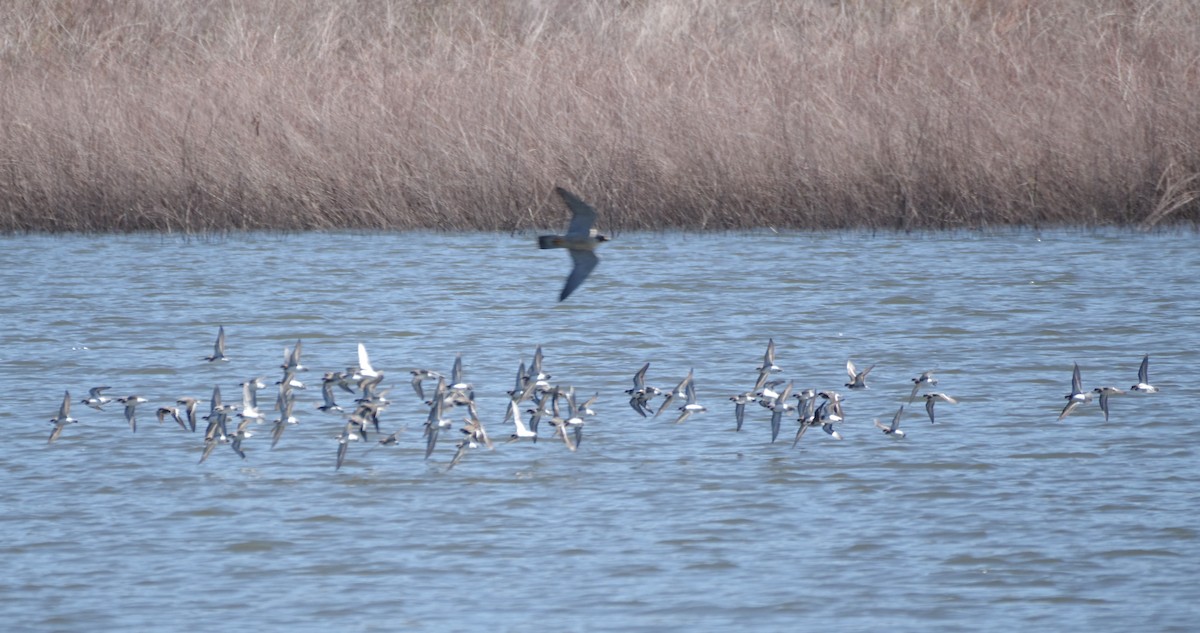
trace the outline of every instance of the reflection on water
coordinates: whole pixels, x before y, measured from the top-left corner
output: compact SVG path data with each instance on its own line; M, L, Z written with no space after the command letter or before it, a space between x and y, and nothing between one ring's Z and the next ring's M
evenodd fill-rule
M1185 414L1194 398L1200 312L1200 250L1193 235L1025 232L1004 235L946 234L621 235L601 249L601 266L565 304L555 301L570 264L562 252L537 250L528 236L434 234L249 236L197 241L141 236L3 238L0 277L12 298L0 305L1 422L9 432L0 456L7 483L0 602L13 629L174 628L186 620L212 628L525 628L545 622L564 629L789 628L799 623L873 629L1141 628L1188 630L1198 549L1194 517L1195 429ZM448 473L453 439L423 461L425 407L408 384L412 367L448 371L458 352L492 437L507 437L513 426L501 424L516 367L541 343L553 382L601 395L579 451L570 454L543 423L543 441L474 452ZM239 400L239 383L258 375L277 381L283 349L299 338L305 345L297 424L272 451L267 424L245 443L245 461L223 446L199 466L200 437L154 421L153 409L186 394L204 399L219 384L227 401ZM769 412L751 403L739 434L728 397L751 388L768 337L795 388L837 389L846 396L841 443L814 428L793 451L794 416L785 422L784 441L769 443ZM332 469L342 420L319 412L321 373L357 364L356 343L365 343L394 403L382 415L384 433L403 429L395 447L353 446L341 471ZM693 369L698 400L710 409L680 425L636 415L623 392L646 361L649 382L665 390ZM1133 385L1144 353L1161 394L1113 398L1110 423L1093 403L1056 424L1077 361L1085 387ZM143 395L137 434L130 433L119 408L71 410L79 419L53 447L45 444L63 389L77 400L102 383L112 396ZM930 368L959 404L939 403L934 426L915 401L901 424L909 437L895 441L872 427L908 399L912 378ZM846 359L874 368L866 391L844 389ZM206 363L218 324L227 329L229 363Z

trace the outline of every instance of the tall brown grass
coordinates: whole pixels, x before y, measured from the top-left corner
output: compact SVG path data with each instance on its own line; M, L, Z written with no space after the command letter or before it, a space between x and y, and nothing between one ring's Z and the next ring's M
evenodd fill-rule
M287 0L217 3L200 0L9 0L0 9L0 231L218 231L232 229L412 228L514 230L559 224L566 212L551 191L556 183L574 190L601 209L604 228L880 227L923 228L1008 225L1192 223L1200 217L1200 5L1192 0L976 1L469 0Z

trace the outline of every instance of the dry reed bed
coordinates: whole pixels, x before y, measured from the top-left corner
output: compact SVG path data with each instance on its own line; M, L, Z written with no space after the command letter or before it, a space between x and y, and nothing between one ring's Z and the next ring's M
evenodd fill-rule
M604 228L878 227L899 229L1011 225L1192 223L1200 218L1200 6L1190 0L1069 2L986 1L839 2L680 0L539 0L368 2L309 0L244 3L150 0L119 2L16 0L0 12L0 231L219 231L237 229L409 228L511 230L558 225L565 213L551 191L556 183L572 188L602 209Z

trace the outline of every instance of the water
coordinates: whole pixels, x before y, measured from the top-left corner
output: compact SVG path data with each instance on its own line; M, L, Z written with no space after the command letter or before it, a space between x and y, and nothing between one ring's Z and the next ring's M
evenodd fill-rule
M0 421L9 436L0 451L5 493L0 525L0 609L8 630L346 629L628 630L829 627L845 630L1192 629L1199 611L1192 595L1200 564L1196 503L1195 367L1200 346L1200 250L1194 235L1030 231L997 235L947 234L621 235L601 249L602 265L568 303L554 302L569 265L563 252L533 250L530 235L250 235L191 241L159 236L6 237L0 250L0 282L10 298L0 306ZM500 422L518 362L541 343L553 381L602 396L577 454L550 438L474 452L448 473L454 440L444 440L430 461L422 460L424 408L406 382L413 366L447 371L459 351L493 437L511 434ZM200 466L201 438L154 421L154 409L186 394L206 399L214 384L235 401L239 382L260 374L276 381L283 348L302 337L309 390L298 393L300 422L270 451L268 426L246 442L245 461L223 446ZM814 429L792 450L792 423L770 444L766 411L752 404L746 430L735 434L730 395L751 387L768 337L774 337L786 379L847 394L842 443ZM316 412L321 372L354 365L359 340L395 384L383 431L406 428L397 447L353 446L344 468L333 470L340 419ZM666 389L694 367L698 397L710 410L680 425L637 417L622 392L646 360L650 382ZM45 443L64 388L77 400L99 384L149 398L133 435L116 406L102 413L75 405L76 423L51 447ZM1109 424L1094 405L1056 423L1076 360L1086 387L1134 385L1138 362L1148 352L1157 395L1115 397ZM936 426L915 402L902 424L910 436L894 441L871 427L908 398L911 377L930 368L959 405L939 404ZM865 393L842 389L846 359L875 367ZM204 363L220 323L227 329L230 363Z

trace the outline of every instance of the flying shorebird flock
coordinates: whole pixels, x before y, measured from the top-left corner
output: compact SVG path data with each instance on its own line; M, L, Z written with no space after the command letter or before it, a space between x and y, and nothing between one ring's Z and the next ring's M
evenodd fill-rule
M247 459L247 442L271 417L269 450L279 445L287 428L300 423L295 394L307 387L296 376L309 369L302 364L302 342L285 349L273 407L260 406L258 393L269 386L262 376L240 382L241 403L224 403L220 385L215 385L209 399L207 415L200 415L201 399L187 395L155 408L160 427L169 419L189 435L203 429L202 441L197 441L198 463L205 463L219 446L226 445L241 459ZM320 402L309 409L336 419L336 456L331 460L336 471L343 467L353 444L370 444L364 455L377 448L399 445L403 427L384 434L381 417L391 404L390 388L381 388L387 374L372 364L364 343L357 344L357 365L323 373ZM543 350L539 344L529 362L520 361L501 424L512 424L505 442L528 441L536 443L543 435L541 421L552 427L549 438L574 453L582 445L584 425L596 415L597 391L581 402L575 387L553 383L544 366ZM769 412L770 441L774 443L780 435L785 417L796 424L792 447L796 447L808 429L818 426L832 440L844 439L845 397L835 389L795 388L795 381L777 377L785 371L777 364L774 339L769 340L752 388L727 398L733 403L733 431L742 431L753 403ZM408 370L410 385L417 399L429 409L422 430L425 460L431 459L441 438L449 437L455 448L445 470L454 469L471 451L496 448L476 404L474 386L465 379L462 354L457 355L448 373L422 368ZM633 374L631 389L625 390L631 409L642 418L654 419L666 412L676 425L709 411L698 399L694 370L689 371L673 388L664 390L647 383L649 361ZM912 378L912 391L887 424L875 418L873 426L895 440L907 436L900 426L905 407L922 396L930 423L936 423L935 403L958 404L958 399L929 389L938 385L932 369ZM1084 390L1078 364L1074 366L1071 390L1059 421L1098 398L1106 422L1110 414L1110 398L1128 393L1113 386ZM107 405L120 405L131 432L136 434L138 407L150 400L137 395L114 398L104 394L111 386L92 387L80 403L104 413ZM71 417L72 398L67 390L57 412L48 444L58 441L67 427L81 420ZM860 370L852 360L846 362L846 390L868 390L867 379L875 365ZM1127 390L1148 395L1159 391L1149 381L1149 356L1145 356L1138 371L1138 382ZM227 362L225 330L221 326L211 355L200 357L202 362Z
M246 459L245 441L256 434L254 429L272 416L270 449L278 446L288 426L298 424L295 392L306 388L296 375L306 369L301 363L302 343L299 339L293 347L286 348L275 402L269 412L258 405L258 392L268 387L261 376L240 383L241 404L224 404L220 386L214 386L208 407L199 462L204 463L219 445L226 444L242 459ZM794 448L810 427L820 427L828 437L841 441L845 417L844 396L834 389L796 388L795 381L774 377L784 371L776 362L774 339L770 339L751 389L731 396L735 431L742 431L751 403L769 411L771 443L779 438L785 417L795 415ZM584 423L594 415L598 392L579 404L574 387L553 384L543 368L543 353L539 344L529 364L520 363L503 422L514 424L507 441L538 441L543 418L553 429L552 436L573 453L582 445ZM389 407L388 389L380 389L386 374L373 366L363 343L357 344L358 365L324 373L321 387L322 401L314 410L339 418L335 470L343 467L352 443L368 443L373 436L380 437L372 448L397 445L403 428L383 436L380 415ZM448 374L422 368L409 370L413 392L429 408L422 435L425 459L430 459L444 433L458 441L447 469L455 468L472 449L495 449L476 404L474 387L464 379L462 356L458 354ZM598 264L595 247L609 239L594 228L598 212L577 196L558 186L555 190L573 214L564 235L539 235L540 249L566 248L574 265L559 295L560 302L572 295ZM633 374L633 387L625 391L631 408L643 418L658 418L665 410L677 425L709 410L698 399L693 370L666 392L647 383L648 362ZM893 439L907 436L900 426L905 407L921 395L930 423L936 423L936 403L958 404L959 400L945 393L927 390L939 384L932 369L911 379L912 387L907 402L899 407L888 424L874 419L874 427ZM1128 393L1112 385L1084 390L1079 365L1074 365L1071 390L1058 421L1097 399L1107 422L1112 397ZM110 386L93 387L81 403L99 412L112 403L119 403L132 433L137 432L138 406L149 402L138 394L115 398L103 394ZM160 426L169 417L184 431L196 432L201 399L185 395L155 410ZM48 443L58 441L67 426L80 421L70 416L72 400L69 391L64 393ZM875 365L861 369L850 359L845 366L848 381L842 386L852 391L869 389L867 380ZM207 363L227 362L225 329L220 325L212 353L199 358ZM1138 370L1138 382L1127 390L1148 395L1159 390L1149 383L1147 355ZM336 398L354 396L353 405L340 406ZM435 383L427 399L425 382Z

